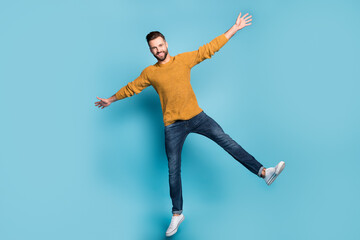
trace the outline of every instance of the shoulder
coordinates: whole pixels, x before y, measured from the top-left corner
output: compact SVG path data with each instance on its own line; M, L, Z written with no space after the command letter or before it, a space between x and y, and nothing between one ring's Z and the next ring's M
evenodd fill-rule
M155 65L149 65L148 67L144 68L142 72L141 73L141 74L145 79L150 80L152 77L156 69Z
M153 70L151 69L155 66L152 65L151 65L147 66L147 67L143 69L143 72L147 73L151 71Z
M181 53L175 56L176 60L181 62L188 66L190 66L194 59L194 56L196 56L197 51L189 51L191 52L187 52Z
M154 65L151 65L147 66L147 67L143 69L142 74L146 75L151 74L151 72L155 71L154 70L155 65L154 67Z
M196 52L198 51L191 51L187 52L181 53L175 56L178 60L182 61L187 62L187 61L190 57L190 60L195 54L196 56Z

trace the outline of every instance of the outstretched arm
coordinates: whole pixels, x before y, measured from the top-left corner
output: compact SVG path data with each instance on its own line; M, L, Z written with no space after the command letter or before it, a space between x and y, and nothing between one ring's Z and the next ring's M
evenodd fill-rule
M178 55L179 59L182 59L183 62L191 68L203 61L210 58L225 45L230 38L239 30L246 26L251 25L251 15L245 14L242 18L240 13L235 23L226 33L222 34L214 39L210 42L202 46L197 50L183 53Z
M151 85L146 73L146 69L144 69L138 78L137 78L133 81L128 83L126 86L122 87L119 91L109 98L108 99L102 98L97 97L100 101L95 102L95 106L96 106L102 109L109 106L112 103L118 100L125 99L123 98L134 96L132 95L140 93L144 88L145 88Z
M227 39L230 39L236 32L245 27L251 25L252 18L251 14L249 17L248 14L249 13L247 13L241 17L241 11L238 17L235 24L225 33L224 33Z

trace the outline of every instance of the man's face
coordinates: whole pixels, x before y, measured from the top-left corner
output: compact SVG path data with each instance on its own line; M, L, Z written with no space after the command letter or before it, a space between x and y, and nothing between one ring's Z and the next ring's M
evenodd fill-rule
M158 37L150 41L149 42L149 47L151 52L158 61L164 61L168 54L168 45L166 41L161 37Z

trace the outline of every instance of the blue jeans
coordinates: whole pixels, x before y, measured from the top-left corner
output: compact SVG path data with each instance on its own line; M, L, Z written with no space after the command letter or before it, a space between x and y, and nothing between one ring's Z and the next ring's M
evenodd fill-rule
M184 142L189 133L197 133L206 136L218 144L234 158L253 173L260 177L263 169L263 165L257 161L254 157L247 152L227 134L223 130L218 123L202 111L201 113L188 120L179 120L165 127L165 148L168 160L169 174L170 196L172 200L172 213L178 214L182 213L183 207L182 187L181 180L181 153Z

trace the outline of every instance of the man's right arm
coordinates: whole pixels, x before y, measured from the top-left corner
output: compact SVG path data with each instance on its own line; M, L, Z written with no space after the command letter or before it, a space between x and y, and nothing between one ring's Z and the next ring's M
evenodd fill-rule
M133 81L128 83L127 85L123 87L109 99L111 99L115 101L123 99L127 97L130 97L134 95L135 94L139 94L142 90L151 85L151 83L148 78L146 71L146 69L145 69L141 72L140 76Z
M126 86L122 87L119 91L109 98L105 99L97 97L100 101L96 102L95 101L95 106L97 106L100 108L104 108L108 106L112 103L118 100L125 99L123 98L134 96L132 95L140 93L144 88L145 88L151 85L151 84L147 76L145 69L144 69L138 78L137 78L133 81L128 83Z

